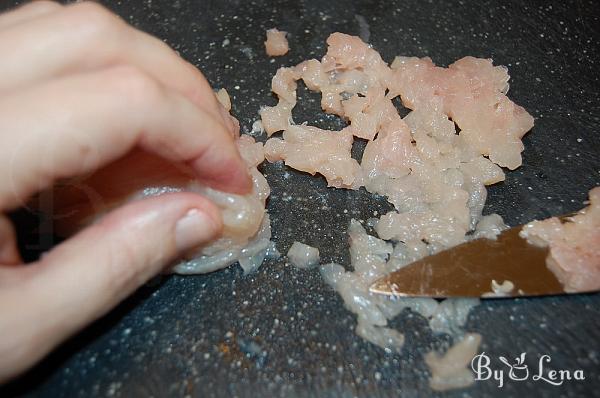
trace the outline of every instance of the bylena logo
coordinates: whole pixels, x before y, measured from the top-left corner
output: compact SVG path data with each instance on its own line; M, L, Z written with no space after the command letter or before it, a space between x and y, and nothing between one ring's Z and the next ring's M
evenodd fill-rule
M479 381L486 380L495 380L498 384L498 388L502 388L505 384L505 380L520 381L530 380L544 382L556 386L560 386L566 381L583 381L585 378L583 370L563 370L548 369L551 362L551 357L546 354L539 356L537 363L537 369L534 369L530 372L529 366L525 363L526 357L526 353L521 353L521 355L514 359L513 363L503 356L499 356L498 359L503 366L497 369L493 369L490 357L484 351L474 357L471 362L471 367L475 374L475 380Z
M515 358L515 364L512 366L504 356L500 356L499 360L507 366L509 367L509 372L508 377L512 380L518 381L527 380L529 376L529 371L528 366L524 363L525 359L526 353L522 353L519 357Z

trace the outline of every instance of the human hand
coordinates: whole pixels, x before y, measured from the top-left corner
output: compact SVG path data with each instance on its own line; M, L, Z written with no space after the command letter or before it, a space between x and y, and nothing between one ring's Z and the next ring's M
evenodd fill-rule
M234 144L235 127L226 111L218 104L208 83L197 69L183 60L163 42L133 28L96 3L82 3L66 6L44 1L31 3L0 16L0 212L7 212L20 206L36 193L51 186L57 180L92 172L138 148L190 166L201 181L216 188L237 193L246 193L252 188L245 166ZM217 236L222 226L218 209L203 197L190 193L174 193L135 202L118 209L44 255L39 261L23 266L16 247L14 230L8 218L0 214L0 382L8 380L31 366L68 337L105 313L182 253Z

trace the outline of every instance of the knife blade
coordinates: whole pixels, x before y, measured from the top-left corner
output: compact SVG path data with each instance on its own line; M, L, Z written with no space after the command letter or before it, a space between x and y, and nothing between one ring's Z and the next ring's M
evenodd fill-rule
M502 292L502 297L552 295L565 293L563 287L551 270L546 265L548 249L532 245L518 235L523 226L517 226L504 231L498 235L496 240L488 239L476 239L424 258L408 265L374 282L370 287L371 292L397 296L433 297L437 298L454 297L499 297L493 293L492 281L499 285L508 280L514 286L511 291Z

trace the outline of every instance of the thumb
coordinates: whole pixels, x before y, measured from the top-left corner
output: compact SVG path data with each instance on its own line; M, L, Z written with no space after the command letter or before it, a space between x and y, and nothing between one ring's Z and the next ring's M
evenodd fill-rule
M0 380L4 380L27 368L47 354L52 348L89 323L106 313L119 302L160 271L182 253L213 239L220 233L222 226L219 210L209 201L201 196L190 193L171 193L129 204L109 214L101 220L55 248L35 264L10 271L14 273L21 272L20 277L10 279L14 282L0 290L0 333L3 337L0 343Z

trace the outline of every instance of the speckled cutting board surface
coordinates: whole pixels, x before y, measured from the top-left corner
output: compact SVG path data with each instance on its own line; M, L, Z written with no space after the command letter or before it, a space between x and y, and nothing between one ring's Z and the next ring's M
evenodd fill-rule
M128 22L165 40L204 72L214 88L225 87L232 96L233 112L248 133L261 105L277 102L270 92L270 80L278 67L293 65L307 58L320 58L325 52L325 38L334 31L359 34L361 15L370 27L370 41L388 62L397 54L429 57L444 66L465 55L493 58L495 63L508 66L511 77L510 98L527 109L537 120L534 128L525 138L524 164L500 184L490 187L486 213L497 212L511 225L580 209L590 189L600 183L600 4L596 1L376 1L305 0L285 1L237 1L150 0L103 2ZM0 391L1 396L87 397L121 396L354 397L436 396L428 387L428 372L421 356L433 347L442 348L451 338L432 335L422 317L406 310L391 323L406 334L407 342L401 354L389 354L354 335L355 316L345 309L338 295L322 281L317 270L297 270L282 259L265 263L256 274L244 277L238 265L213 274L187 277L169 276L148 285L107 316L64 345L30 373ZM522 396L596 397L600 388L600 294L565 297L487 301L472 311L465 329L483 334L482 348L501 369L497 356L514 358L524 351L530 371L536 371L540 355L551 355L551 369L584 370L586 381L568 381L557 387L541 381L509 381L500 389L494 381L480 381L470 388L442 394L449 397ZM323 261L349 262L346 229L351 218L366 219L389 209L385 201L366 192L327 189L324 179L299 173L277 164L264 164L262 168L273 190L268 206L272 219L273 237L280 251L285 253L295 239L320 248ZM301 87L294 120L339 130L339 120L320 113L318 97ZM290 53L272 60L264 55L264 30L275 26L289 32ZM356 144L356 156L363 149ZM2 2L5 9L13 2Z

